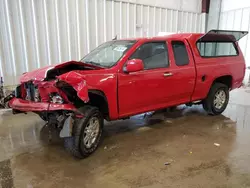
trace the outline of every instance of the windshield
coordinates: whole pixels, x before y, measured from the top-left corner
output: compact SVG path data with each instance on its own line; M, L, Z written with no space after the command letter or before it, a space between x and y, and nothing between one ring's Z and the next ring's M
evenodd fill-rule
M103 44L98 47L85 56L81 61L82 62L99 66L104 67L111 67L116 64L119 60L125 53L128 49L129 49L134 45L136 41L128 40L120 40L116 41L110 41Z

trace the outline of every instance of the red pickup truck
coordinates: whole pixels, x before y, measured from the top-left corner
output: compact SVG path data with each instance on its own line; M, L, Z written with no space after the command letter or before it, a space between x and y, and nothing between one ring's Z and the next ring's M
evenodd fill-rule
M189 33L173 34L165 36L149 38L141 38L121 40L112 40L101 45L92 51L80 61L72 61L46 67L23 74L20 79L20 83L8 102L14 113L31 111L37 113L49 126L60 129L60 136L64 138L66 149L75 156L81 158L87 157L96 150L101 139L104 120L111 120L124 119L137 114L183 104L202 104L208 114L217 115L224 111L228 103L230 90L241 87L245 72L245 61L237 41L248 33L243 31L231 31L213 30L205 34Z

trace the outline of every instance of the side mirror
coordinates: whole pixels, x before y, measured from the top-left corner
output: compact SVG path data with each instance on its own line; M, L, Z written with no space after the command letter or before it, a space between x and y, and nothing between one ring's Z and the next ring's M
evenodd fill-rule
M131 59L133 60L128 60L128 61L125 66L124 68L124 72L128 72L127 73L140 71L144 69L143 61L140 59Z

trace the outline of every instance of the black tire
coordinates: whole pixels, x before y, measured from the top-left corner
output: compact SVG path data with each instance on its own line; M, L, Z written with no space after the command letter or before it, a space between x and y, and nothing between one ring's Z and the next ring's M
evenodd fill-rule
M64 140L64 146L66 150L74 156L81 159L88 157L91 154L96 150L101 141L103 129L103 126L104 122L103 117L98 108L91 106L87 105L79 109L79 111L83 112L84 116L82 119L76 119L73 126L73 133L72 131L73 136L71 137L66 137ZM83 142L84 135L84 131L89 122L89 120L93 117L97 117L99 122L99 130L96 138L93 144L92 144L90 148L86 147Z
M204 110L208 112L208 114L213 115L218 115L222 113L226 108L229 100L229 88L225 84L219 83L214 83L211 87L206 99L203 102L203 106ZM221 90L223 90L224 91L226 95L226 99L221 108L216 108L214 104L215 96L216 93Z

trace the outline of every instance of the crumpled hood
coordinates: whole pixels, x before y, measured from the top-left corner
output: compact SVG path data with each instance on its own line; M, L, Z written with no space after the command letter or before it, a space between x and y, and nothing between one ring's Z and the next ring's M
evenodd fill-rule
M56 86L56 83L59 83L60 81L65 82L73 87L76 92L78 97L85 103L89 101L88 89L100 88L101 84L106 83L113 83L111 80L115 79L115 74L109 70L104 68L95 66L80 62L72 61L67 62L42 68L23 74L21 78L20 77L20 82L23 83L31 81L38 87L40 94L41 98L42 98L46 101L48 97L48 93L55 92L62 94L60 88L62 86Z
M56 65L50 65L52 66L48 66L41 68L38 69L30 72L24 73L20 78L20 82L22 83L32 80L39 80L39 81L41 80L42 81L45 77L46 79L47 71L52 69L55 68Z
M20 82L22 83L27 82L33 80L39 81L43 81L47 76L48 71L52 70L53 69L62 68L71 65L78 65L83 67L86 66L90 67L94 67L96 66L88 65L87 65L81 62L73 61L68 61L70 62L66 62L58 64L52 65L37 69L33 71L25 73L20 77ZM71 71L70 69L69 71Z

